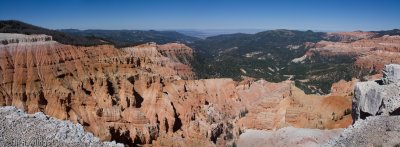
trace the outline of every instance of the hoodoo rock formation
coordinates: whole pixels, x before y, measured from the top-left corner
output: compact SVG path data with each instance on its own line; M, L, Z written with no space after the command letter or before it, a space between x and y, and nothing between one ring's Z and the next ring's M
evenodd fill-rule
M228 79L210 79L194 80L194 74L190 65L193 50L183 44L173 43L162 45L151 43L119 49L109 45L104 45L89 47L83 47L60 44L50 39L34 39L29 35L18 35L0 34L2 40L26 40L24 41L8 41L0 46L0 106L12 105L29 113L42 112L50 116L80 124L88 131L103 140L113 140L131 146L142 144L150 144L162 146L184 146L190 144L194 144L202 146L214 146L231 145L245 129L255 129L274 130L284 127L290 126L310 128L343 128L351 124L352 120L346 110L351 108L351 90L340 90L327 96L313 95L307 95L299 89L295 87L292 81L286 81L279 83L271 83L264 80L254 81L250 80L239 82ZM355 81L338 83L345 85L352 85ZM351 89L353 86L345 86Z
M273 130L288 126L293 126L303 128L309 128L330 129L347 127L351 122L351 116L343 111L351 108L351 98L350 93L332 93L329 95L324 96L316 95L307 95L298 88L292 85L293 83L289 81L278 83L271 83L261 80L251 84L249 89L238 90L238 92L243 98L243 103L246 107L246 117L244 117L239 120L239 124L246 128L250 128L268 130ZM345 82L347 84L354 85L355 81Z
M345 87L355 87L354 92L352 103L352 109L346 109L345 114L351 114L354 121L354 124L345 129L340 128L336 129L327 130L286 127L280 129L267 131L263 130L246 130L240 137L237 143L238 146L313 146L332 146L336 147L351 146L398 146L400 143L399 125L400 121L399 113L400 107L399 103L400 101L400 65L395 64L385 65L383 72L383 78L379 80L374 80L363 82L358 82L354 79L352 83L342 81L332 86L332 95L347 93L353 95L345 90L339 90L338 87L348 88ZM331 100L336 102L337 99L330 98Z
M143 144L150 143L158 137L160 129L170 128L165 133L181 130L180 112L176 112L175 107L181 107L172 103L167 99L163 100L163 88L166 83L181 79L190 79L193 75L190 66L174 60L178 59L173 55L183 55L187 53L191 53L191 49L183 45L165 45L160 48L154 44L147 44L132 48L117 49L107 45L92 47L80 47L65 45L49 40L41 40L27 43L9 43L1 45L0 50L1 93L0 100L0 105L13 105L30 113L41 111L51 116L61 119L68 119L76 123L80 123L89 131L104 140L114 140L127 144L139 143ZM1 34L5 37L18 37L11 40L29 40L33 36L25 35L16 35ZM180 52L175 54L169 53L175 46ZM163 56L162 53L168 54L170 58ZM165 51L159 53L158 49Z

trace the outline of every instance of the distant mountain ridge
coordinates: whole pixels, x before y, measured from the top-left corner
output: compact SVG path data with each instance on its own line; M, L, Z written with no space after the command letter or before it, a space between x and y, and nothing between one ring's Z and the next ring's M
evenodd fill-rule
M101 39L94 38L90 38L72 35L54 30L52 30L36 26L30 24L15 20L6 20L4 21L0 21L0 33L11 33L28 34L26 35L35 34L43 34L47 35L52 36L53 40L63 44L77 45L80 46L89 46L105 44L107 43L100 40Z
M204 39L208 37L221 35L224 34L233 34L237 33L254 34L260 32L265 31L265 29L183 29L181 30L175 30L178 32L186 35L195 37Z
M83 46L90 46L106 44L112 44L119 48L122 47L132 46L149 42L155 42L159 44L163 44L173 42L191 43L200 39L198 38L184 35L175 31L159 31L151 30L147 31L141 30L81 30L71 29L53 30L40 27L30 24L16 20L0 20L0 33L11 33L28 34L26 35L35 34L43 34L48 35L53 37L53 40L63 44Z
M291 59L302 55L307 51L307 47L303 46L305 42L317 42L323 39L326 33L320 32L288 30L280 29L282 30L275 30L265 31L254 34L247 34L241 33L231 34L227 34L209 37L203 40L198 41L189 45L197 51L196 57L204 59L196 61L202 62L204 63L195 63L194 68L196 72L201 78L225 76L238 79L244 74L239 69L241 68L246 71L246 75L257 78L266 77L267 80L272 81L280 81L287 78L280 74L269 75L268 72L268 68L282 68L287 66ZM291 49L287 46L299 46L295 49ZM250 71L255 69L266 70L266 71Z
M354 77L361 78L369 74L368 71L361 70L354 66L355 58L352 54L347 56L341 55L327 58L314 53L313 58L307 60L305 64L295 63L291 61L308 54L310 48L313 48L315 44L321 41L325 41L349 43L359 40L380 37L386 35L399 35L400 33L397 29L385 31L373 31L365 32L361 31L347 32L315 32L310 30L304 31L294 30L279 29L263 31L252 34L244 33L222 34L214 36L202 37L203 39L187 37L180 35L173 36L167 33L178 34L173 31L145 31L123 30L62 30L75 35L80 35L88 37L95 37L112 39L111 43L123 45L134 40L138 44L150 41L160 43L164 43L179 40L194 49L194 57L191 63L198 79L207 78L232 78L239 80L244 76L259 78L263 78L269 81L278 82L291 78L296 81L296 85L306 91L306 93L319 93L324 94L329 93L332 83L336 82L342 79L349 80ZM303 81L308 79L309 81L304 83L298 81ZM198 32L185 32L188 33L200 33ZM156 33L160 37L154 37ZM203 34L196 34L201 36Z
M329 57L323 56L318 52L312 54L311 49L324 44L318 42L336 42L345 44L357 41L368 40L381 37L385 35L399 35L400 33L397 29L385 31L361 32L363 31L345 32L321 32L279 29L260 32L255 34L245 34L241 33L231 34L226 34L209 37L188 45L195 50L195 59L192 65L196 73L199 78L210 78L227 77L239 80L243 77L263 78L269 81L278 82L290 79L296 81L296 85L306 91L306 93L319 93L324 94L329 93L331 84L342 79L349 80L355 77L360 79L367 75L377 72L373 70L359 69L354 64L356 59L355 55L349 54L342 54ZM303 58L307 59L300 62L293 62ZM306 57L312 56L311 59Z
M149 31L141 30L85 30L67 29L58 30L60 31L69 34L84 37L88 37L101 38L113 44L118 47L123 47L136 45L145 43L150 42L155 42L159 44L163 44L172 42L191 43L200 39L195 37L184 35L175 31L163 31L147 30Z
M262 78L274 82L278 82L290 79L296 82L296 86L300 87L308 93L319 93L324 94L329 93L332 83L336 82L342 79L349 80L353 78L362 78L377 72L375 64L373 69L359 69L361 67L355 65L356 59L359 65L368 64L362 67L369 67L367 60L358 60L355 54L333 54L330 56L322 55L320 51L315 49L329 45L319 50L326 51L330 51L338 48L330 48L330 44L338 46L347 52L347 49L342 47L352 46L353 41L367 45L373 49L378 49L379 42L382 44L385 38L375 39L387 35L400 35L400 30L396 29L384 31L373 31L365 32L361 31L347 32L322 32L291 30L281 29L264 31L253 34L238 33L230 34L223 34L202 39L182 34L176 31L134 30L79 30L73 29L51 30L12 20L13 21L0 21L0 32L9 33L34 34L44 34L52 36L54 40L63 44L90 46L104 44L112 44L119 48L138 45L149 42L155 42L158 44L163 44L173 42L180 42L185 44L192 48L194 53L193 58L190 62L196 74L197 78L201 79L206 78L231 78L239 80L245 77L252 77L258 79ZM392 38L396 42L396 37Z

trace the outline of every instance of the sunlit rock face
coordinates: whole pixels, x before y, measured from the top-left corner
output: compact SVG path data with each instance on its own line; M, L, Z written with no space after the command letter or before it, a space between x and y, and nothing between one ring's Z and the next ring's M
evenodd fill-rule
M400 65L396 64L390 64L385 66L382 79L374 81L361 82L356 84L355 91L355 96L353 100L353 113L354 121L360 119L364 119L369 116L382 115L399 115L400 113Z
M15 44L15 43L19 44L28 43L28 44L36 42L43 42L47 43L52 41L52 36L44 35L40 34L36 35L26 35L22 34L6 33L0 33L0 43L4 45L11 44Z
M384 67L383 72L383 78L378 80L362 82L357 83L355 87L353 100L352 103L352 115L354 122L352 126L346 129L338 136L329 141L325 146L395 146L400 144L400 135L399 131L400 116L399 118L400 110L400 65L396 64L389 64Z
M6 35L5 40L26 40L9 42L0 45L0 105L13 105L29 113L42 112L50 116L82 124L85 129L103 140L112 140L129 145L144 144L184 146L189 144L205 146L219 146L232 144L245 129L252 129L275 130L283 127L290 126L309 128L336 128L347 127L351 122L351 116L343 112L351 107L351 97L348 90L340 90L336 93L324 96L306 94L294 86L292 81L286 81L279 83L273 83L263 80L256 81L250 80L238 82L231 79L210 79L194 80L195 75L190 65L193 50L185 45L177 43L161 45L150 43L119 49L109 45L86 47L64 45L48 39L32 39L36 36L18 35ZM338 83L344 85L351 85L354 81ZM352 85L346 87L352 90Z
M14 40L0 45L0 79L1 83L0 100L0 105L13 105L30 113L41 111L51 116L61 119L66 119L80 123L89 131L105 140L113 139L113 136L124 137L144 143L149 143L157 137L158 133L156 114L153 110L162 111L165 115L160 115L159 120L168 120L171 132L175 121L175 113L171 103L153 101L161 96L163 84L176 80L193 78L193 74L189 65L176 61L175 55L183 55L187 53L190 59L192 50L184 45L177 45L180 53L172 53L175 46L169 47L168 57L162 55L157 46L150 44L136 47L132 49L118 49L107 45L91 47L80 47L60 44L54 41L43 39L41 35L30 36L26 35L2 34L2 40ZM166 108L155 109L159 105Z
M326 34L325 38L329 40L333 40L339 42L350 42L359 40L364 39L369 39L377 35L376 33L370 32L355 31L353 32L330 32Z
M326 57L345 56L354 57L355 61L354 65L362 69L369 69L379 71L383 69L385 65L394 63L399 65L400 61L400 58L398 58L400 55L400 36L391 36L385 35L385 36L373 38L367 37L362 37L353 41L349 42L341 42L321 41L314 45L307 53L307 57L311 57L310 53L317 53L321 55Z

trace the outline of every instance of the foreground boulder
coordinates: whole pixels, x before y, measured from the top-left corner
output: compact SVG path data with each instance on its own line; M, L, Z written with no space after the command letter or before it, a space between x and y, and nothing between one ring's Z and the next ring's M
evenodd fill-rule
M388 116L389 115L398 115L400 110L397 108L400 108L400 65L392 64L385 66L383 74L384 74L383 79L374 81L362 82L357 83L355 89L355 95L353 99L353 111L352 113L354 122L360 119L364 119L369 116L382 115Z
M354 122L352 126L344 130L341 135L331 140L323 146L398 146L400 143L400 116L395 116L400 114L400 65L391 64L385 66L383 74L385 75L381 80L362 82L357 83L355 89L355 93L352 104L352 115Z

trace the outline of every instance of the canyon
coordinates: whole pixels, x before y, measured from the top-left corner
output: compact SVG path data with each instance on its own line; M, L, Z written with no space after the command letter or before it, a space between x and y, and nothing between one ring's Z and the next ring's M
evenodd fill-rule
M157 146L182 146L193 144L204 146L223 146L233 144L246 129L276 130L290 126L304 128L325 129L344 128L352 124L352 119L347 110L351 110L352 86L358 80L338 82L348 90L338 88L328 95L307 95L295 86L292 81L285 81L278 83L273 83L263 80L248 79L240 81L235 81L229 78L211 79L196 79L189 61L193 58L193 50L184 44L174 43L159 45L152 43L118 49L108 45L104 45L85 47L61 44L50 39L36 39L31 35L16 35L1 33L0 38L4 38L0 47L0 105L5 106L14 106L28 113L42 112L52 117L81 124L85 130L92 133L104 141L115 141L130 146L149 144ZM8 41L10 40L25 40L23 41Z
M327 146L332 147L355 146L398 146L400 142L399 136L400 136L398 123L400 122L399 116L399 111L400 107L399 102L400 64L387 64L383 69L382 77L362 82L357 82L351 87L354 87L354 94L352 100L352 110L345 113L350 113L353 120L353 124L346 128L340 128L324 130L318 129L313 129L295 128L291 126L276 130L272 130L268 131L264 130L257 130L251 129L246 131L238 140L238 146Z
M121 147L359 147L400 147L400 16L399 1L348 1L344 0L318 1L297 0L289 1L204 0L192 1L95 1L81 0L37 1L5 0L1 2L0 17L0 146Z
M315 44L315 47L310 49L309 52L319 53L323 56L355 56L356 60L355 62L355 66L365 69L369 69L379 71L381 71L385 65L393 63L400 63L400 58L398 58L400 54L400 36L396 35L392 36L386 35L385 36L373 38L361 38L355 41L351 42L341 42L321 41Z

